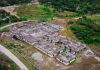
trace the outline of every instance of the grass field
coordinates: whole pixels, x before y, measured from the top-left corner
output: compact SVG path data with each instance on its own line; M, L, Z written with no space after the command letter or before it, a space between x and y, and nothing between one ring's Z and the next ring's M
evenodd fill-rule
M23 5L15 9L15 11L16 11L18 16L25 19L32 20L45 21L47 21L54 18L54 17L65 18L69 16L71 17L75 16L76 13L67 11L62 12L54 11L54 9L50 7L47 7L43 5L38 5L26 4L28 5Z
M50 19L54 17L54 14L52 12L52 8L47 8L42 5L33 5L29 4L27 5L23 5L17 8L16 9L18 17L19 15L22 19L23 18L30 20L39 20L48 21L46 20Z
M86 16L89 18L93 20L98 24L100 25L100 15L93 15L91 16Z
M62 33L61 31L61 34L69 38L73 39L77 39L73 33L68 26Z
M20 70L20 68L11 60L6 56L4 54L0 53L0 70Z
M24 47L20 46L17 46L16 48L10 45L13 44L13 45L16 44L20 44L22 42L18 41L20 42L10 40L10 41L9 43L9 39L6 38L6 40L3 36L3 38L0 38L0 43L6 47L8 49L16 56L26 65L27 68L28 66L29 70L38 70L34 63L31 63L34 61L30 61L30 57L29 59L30 56L26 57L25 55L29 54L27 53L27 49L23 46ZM24 56L25 56L25 57L24 58Z

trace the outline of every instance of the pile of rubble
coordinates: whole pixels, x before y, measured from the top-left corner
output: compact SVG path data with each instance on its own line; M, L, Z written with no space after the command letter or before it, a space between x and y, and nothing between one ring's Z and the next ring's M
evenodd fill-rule
M85 49L86 49L86 45L79 42L75 40L71 40L67 38L66 37L59 34L59 32L63 31L64 29L65 28L59 25L52 24L44 22L42 23L38 23L34 25L32 24L24 24L20 26L15 25L15 26L12 27L10 31L11 31L11 35L15 37L28 43L34 47L40 50L46 54L51 57L57 57L55 58L64 64L67 65L74 61L76 58L76 53L81 51Z

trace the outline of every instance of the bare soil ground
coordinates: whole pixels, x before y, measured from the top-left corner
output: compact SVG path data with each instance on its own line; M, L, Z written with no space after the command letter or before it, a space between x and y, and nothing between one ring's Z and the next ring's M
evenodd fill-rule
M71 68L67 69L70 70L100 70L100 62L99 62L95 59L92 57L87 59L85 58L83 59L81 63L75 65Z
M88 58L87 58L83 56L81 62L72 66L71 68L67 69L68 70L100 70L100 61L99 61L93 56L92 58L92 56ZM100 58L100 49L99 45L92 45L94 44L88 46L92 51L94 54L95 55Z
M17 14L15 10L15 6L9 6L5 7L2 7L2 9L8 12L12 15L18 16L17 15Z

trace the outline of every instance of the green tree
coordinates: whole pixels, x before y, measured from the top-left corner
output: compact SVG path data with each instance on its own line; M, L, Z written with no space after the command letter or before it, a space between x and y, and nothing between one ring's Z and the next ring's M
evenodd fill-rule
M76 23L71 26L71 29L78 39L82 41L83 42L88 43L86 44L96 43L97 44L98 43L99 45L100 41L100 25L96 24L95 22L90 19L89 19L84 16L83 17L76 21Z
M66 10L76 12L79 14L77 15L89 14L93 14L100 13L100 1L98 0L39 0L41 4L42 3L43 4L50 5L56 9L56 10L61 11L65 11Z

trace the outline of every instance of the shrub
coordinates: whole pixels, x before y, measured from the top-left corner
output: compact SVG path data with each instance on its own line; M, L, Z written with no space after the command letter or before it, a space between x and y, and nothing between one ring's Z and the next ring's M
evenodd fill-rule
M68 20L67 23L69 24L73 24L75 22L71 20Z
M9 15L11 14L1 9L0 12L0 26L1 26L11 23L21 21L20 19L15 16L11 15Z
M100 25L96 24L95 25L95 21L94 23L91 19L88 19L85 17L86 18L82 17L81 19L77 20L76 24L73 24L71 27L71 29L78 39L81 40L81 41L86 43L89 44L93 43L98 44L100 43Z

